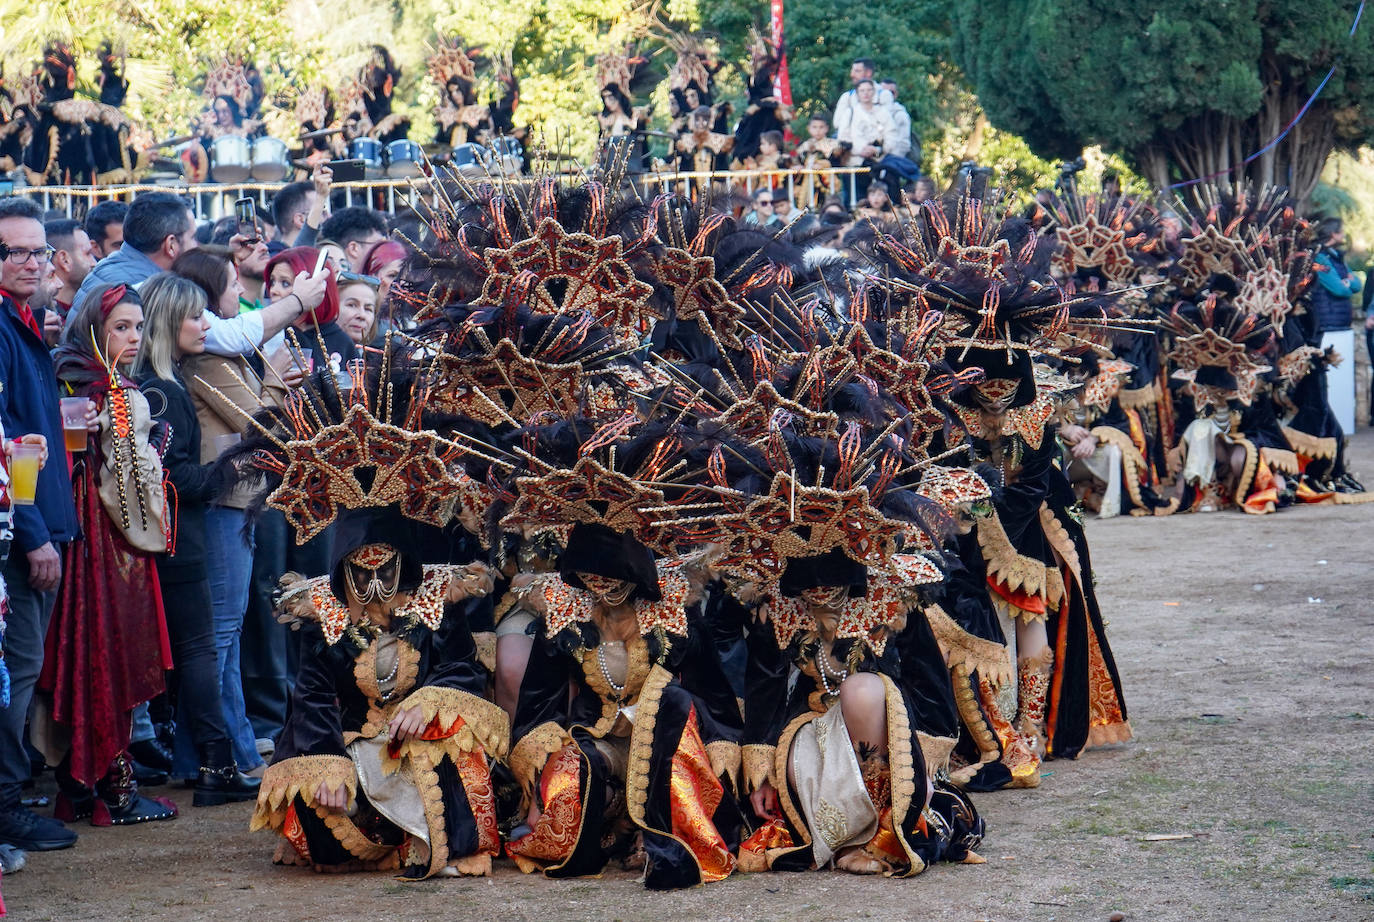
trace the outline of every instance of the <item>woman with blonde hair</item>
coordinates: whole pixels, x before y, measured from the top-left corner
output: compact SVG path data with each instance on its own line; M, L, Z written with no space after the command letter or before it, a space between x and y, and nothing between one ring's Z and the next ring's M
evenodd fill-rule
M253 554L253 526L245 514L252 497L250 489L240 489L213 499L206 506L207 571L214 610L214 630L222 703L236 763L250 774L259 774L266 767L255 745L255 735L247 716L240 667L241 634L247 605ZM244 433L248 417L264 405L279 405L286 389L303 378L288 349L283 346L267 357L267 366L260 378L245 357L204 353L187 356L180 367L201 429L199 462L210 465ZM172 267L172 273L196 283L206 295L211 311L224 320L238 316L242 289L229 249L207 245L180 255ZM194 751L185 737L179 740L173 770L176 775L194 774Z
M146 281L141 289L146 323L134 370L155 419L169 424L172 435L162 457L168 484L167 497L170 537L166 553L159 558L158 571L178 681L178 734L189 733L201 760L192 805L205 806L254 799L259 782L240 773L234 760L221 701L206 542L206 504L221 492L228 479L221 466L201 463L201 431L184 372L185 361L205 351L208 297L196 283L167 272Z

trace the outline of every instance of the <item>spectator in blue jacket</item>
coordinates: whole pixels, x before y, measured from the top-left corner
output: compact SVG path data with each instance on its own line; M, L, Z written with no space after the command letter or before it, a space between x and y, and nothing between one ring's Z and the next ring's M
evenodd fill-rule
M41 468L34 505L14 507L12 550L2 569L10 597L5 652L11 680L11 705L0 711L0 842L29 851L69 847L78 836L54 819L38 816L21 804L21 788L32 772L24 743L25 720L42 663L45 634L61 577L61 545L75 538L78 526L67 463L61 457ZM38 290L53 253L45 237L42 209L33 201L18 197L0 200L0 422L10 435L42 434L50 447L64 445L58 402L59 391L48 349L28 303Z
M1330 332L1350 329L1353 318L1353 296L1362 290L1362 282L1346 265L1342 248L1344 241L1343 224L1339 218L1327 218L1318 225L1319 250L1314 258L1317 285L1312 287L1311 306L1320 332Z

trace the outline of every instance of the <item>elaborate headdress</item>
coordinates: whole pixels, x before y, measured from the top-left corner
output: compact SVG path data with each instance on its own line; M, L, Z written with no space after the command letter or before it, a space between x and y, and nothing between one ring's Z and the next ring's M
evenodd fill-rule
M1175 367L1172 377L1184 382L1182 390L1193 398L1198 407L1225 410L1232 399L1248 407L1256 392L1261 374L1271 367L1257 357L1257 350L1272 337L1268 325L1255 315L1246 313L1227 303L1213 291L1195 305L1184 303L1174 308L1165 320L1165 329L1174 336L1169 355Z
M223 96L233 99L241 112L247 112L254 98L255 92L242 60L232 60L227 58L208 71L202 94L208 101Z
M476 79L475 57L480 53L480 49L466 49L463 42L456 37L439 39L433 52L427 60L427 73L442 91L452 78L458 78L470 84Z
M301 544L322 531L346 510L395 507L407 518L443 528L465 509L474 515L483 507L482 488L468 477L459 462L466 449L419 425L424 400L400 396L390 381L374 388L377 396L371 398L361 365L355 362L345 373L320 372L303 387L290 391L282 408L261 411L252 421L258 435L245 441L237 453L251 459L251 466L267 474L266 505L283 512ZM387 368L380 369L385 381Z

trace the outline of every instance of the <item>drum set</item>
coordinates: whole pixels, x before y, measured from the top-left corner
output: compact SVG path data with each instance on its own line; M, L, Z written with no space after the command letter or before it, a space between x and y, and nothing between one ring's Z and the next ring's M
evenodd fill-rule
M397 140L385 145L372 138L362 137L351 140L347 147L349 159L363 161L366 179L397 179L412 178L422 174L425 155L419 143L406 139Z

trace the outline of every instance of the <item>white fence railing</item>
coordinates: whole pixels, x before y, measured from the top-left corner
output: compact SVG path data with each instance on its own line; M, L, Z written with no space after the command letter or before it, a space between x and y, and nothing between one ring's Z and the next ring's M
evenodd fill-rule
M867 167L822 169L749 170L709 172L656 171L634 174L628 177L648 198L675 189L686 191L714 187L738 189L749 195L762 186L784 191L800 207L817 207L831 194L852 202L856 200L859 177L868 173ZM215 220L231 213L234 200L251 196L267 209L283 183L250 182L189 184L181 180L168 182L97 186L44 186L14 187L13 194L34 198L47 211L60 211L71 217L80 217L96 202L108 200L129 200L142 192L167 191L186 197L198 219ZM334 184L336 205L341 198L343 205L364 205L395 214L399 209L414 208L434 194L425 178L398 180L379 179ZM486 182L518 184L529 181L529 176L469 176L458 181L475 185Z

